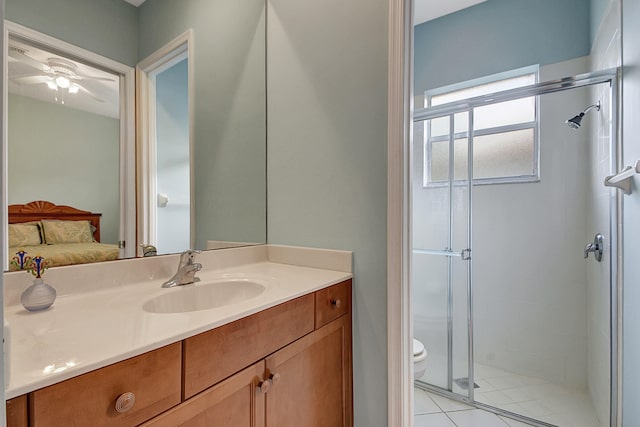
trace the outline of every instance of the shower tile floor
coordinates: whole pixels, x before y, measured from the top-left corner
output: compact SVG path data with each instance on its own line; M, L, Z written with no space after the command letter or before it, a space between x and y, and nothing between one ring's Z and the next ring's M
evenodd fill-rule
M482 365L476 364L475 368L476 384L480 386L475 391L475 401L561 427L601 427L587 392L565 388L538 378L524 376ZM508 418L500 416L415 388L415 415L416 427L428 426L465 427L519 427L529 425Z
M529 425L479 409L446 398L414 387L414 427L530 427Z

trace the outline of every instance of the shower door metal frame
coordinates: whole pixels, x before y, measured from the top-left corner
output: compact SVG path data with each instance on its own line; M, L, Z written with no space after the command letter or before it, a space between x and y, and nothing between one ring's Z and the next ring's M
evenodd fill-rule
M468 194L468 248L473 249L472 225L473 199L473 110L478 107L522 98L541 95L600 84L609 84L611 98L610 149L610 171L615 174L622 169L622 142L619 136L619 67L544 82L430 107L414 110L413 123L439 118L445 116L450 116L450 148L455 140L453 129L453 118L456 113L469 112L468 147L468 178L471 182ZM622 287L620 247L622 240L622 224L620 220L622 209L622 195L615 189L611 189L609 201L609 241L610 281L609 285L610 311L610 427L618 426L619 416L619 386L621 382L621 372L619 368L620 344L619 328L620 316L619 307ZM542 427L555 427L546 423L475 401L474 394L473 301L472 254L469 258L467 284L468 371L469 379L468 396L452 392L452 335L451 256L463 256L450 251L423 251L418 252L449 256L448 281L447 287L448 297L448 367L447 390L428 384L420 382L420 386L431 391L494 413L530 423ZM453 185L451 180L453 151L450 151L449 170L450 194ZM449 197L449 211L450 217L449 232L451 236L452 199Z
M452 280L454 267L453 258L459 258L463 261L468 261L467 268L467 286L469 293L471 289L471 268L472 264L471 257L472 250L471 243L471 215L473 179L473 164L471 160L473 155L472 132L455 133L455 114L467 112L468 116L468 128L473 130L473 109L461 110L453 113L431 118L449 118L448 146L449 153L447 185L448 189L448 220L447 241L445 250L414 249L414 253L447 257L447 390L452 392L453 388L453 286ZM466 186L468 194L467 201L468 205L467 216L467 236L466 247L460 251L454 251L454 231L453 227L454 219L453 198L454 186ZM456 138L467 137L467 178L463 180L455 180L455 144ZM472 328L472 306L468 306L467 311L467 326ZM473 333L468 333L468 343L470 349L473 345ZM473 368L470 364L468 374L469 379L473 377ZM473 402L473 394L468 398ZM473 296L468 293L467 300ZM431 126L430 121L427 126Z

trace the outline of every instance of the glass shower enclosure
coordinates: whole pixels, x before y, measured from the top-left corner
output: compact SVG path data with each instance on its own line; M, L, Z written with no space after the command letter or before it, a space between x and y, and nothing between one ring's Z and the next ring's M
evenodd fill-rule
M415 112L412 154L411 234L412 238L412 290L414 337L423 343L428 353L426 374L415 381L417 387L537 426L605 426L615 419L617 364L617 307L615 299L618 230L616 224L619 194L603 185L602 176L615 174L619 169L617 127L617 70L607 70L475 96L443 99ZM564 122L580 107L596 99L601 102L597 114L591 111L579 130L570 128ZM596 233L604 235L602 261L598 263L586 249Z

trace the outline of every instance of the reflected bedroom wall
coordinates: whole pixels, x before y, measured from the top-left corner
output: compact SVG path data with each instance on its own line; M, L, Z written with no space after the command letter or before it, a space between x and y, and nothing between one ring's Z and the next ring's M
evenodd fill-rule
M119 176L113 172L119 170L119 120L66 107L61 105L40 101L24 96L9 94L8 101L8 144L8 204L22 204L37 200L55 200L57 204L71 206L101 213L101 242L117 244L119 228Z

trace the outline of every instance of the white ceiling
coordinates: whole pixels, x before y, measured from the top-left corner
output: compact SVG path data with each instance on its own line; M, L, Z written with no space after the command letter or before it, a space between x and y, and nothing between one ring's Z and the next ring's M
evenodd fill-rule
M47 102L61 104L64 99L64 106L114 118L119 118L119 76L68 58L29 45L16 39L10 38L9 42L10 50L17 47L22 53L8 56L8 84L10 93L26 96ZM42 70L49 68L47 64L53 58L59 58L73 63L76 67L75 72L80 78L71 80L93 94L92 96L81 90L73 95L62 89L57 91L50 89L46 82L55 78L56 74ZM90 77L102 78L101 81ZM45 64L40 67L38 63Z
M414 5L414 26L437 18L466 8L485 1L487 0L415 0Z

